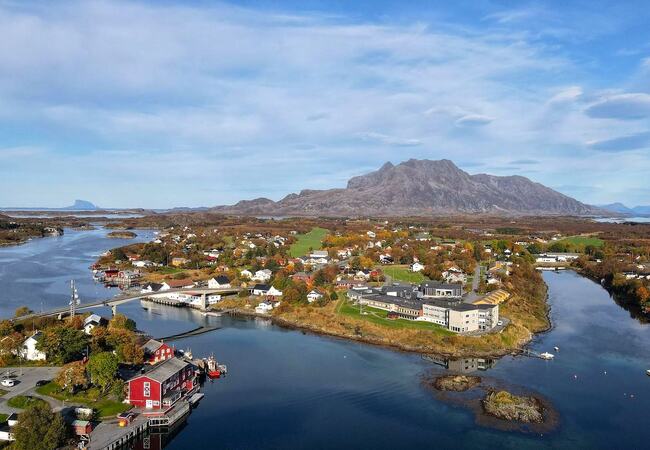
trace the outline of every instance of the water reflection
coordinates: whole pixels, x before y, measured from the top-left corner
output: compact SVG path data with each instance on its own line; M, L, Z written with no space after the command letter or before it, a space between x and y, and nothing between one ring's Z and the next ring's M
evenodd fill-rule
M434 356L435 355L422 355L422 359L433 363L455 373L472 373L478 371L485 371L492 368L496 364L496 360L483 358L466 358L452 359Z

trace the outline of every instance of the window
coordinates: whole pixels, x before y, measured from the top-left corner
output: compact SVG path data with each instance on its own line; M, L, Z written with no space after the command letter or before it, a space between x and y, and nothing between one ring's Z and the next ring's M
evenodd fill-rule
M150 382L144 382L143 385L143 396L147 398L151 396L151 389Z

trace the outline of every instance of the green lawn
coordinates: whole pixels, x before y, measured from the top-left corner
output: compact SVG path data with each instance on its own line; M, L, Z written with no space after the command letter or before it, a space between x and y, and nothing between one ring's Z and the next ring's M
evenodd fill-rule
M59 386L55 382L51 382L36 389L39 394L51 397L63 401L63 400L84 405L97 411L99 417L105 417L114 416L119 413L131 409L130 405L106 397L95 400L89 397L87 392L83 391L75 394L71 394L66 391L61 391Z
M4 390L5 389L0 389L0 396L4 396L8 391Z
M0 413L0 423L3 423L7 421L8 415L6 414Z
M400 329L417 329L433 331L443 335L450 335L454 334L438 325L429 322L415 321L404 319L387 319L388 312L383 310L365 306L363 306L362 311L368 314L361 314L359 307L351 304L342 298L337 308L338 313L384 326L389 328Z
M383 272L386 276L390 276L394 281L401 281L411 283L420 283L429 279L420 272L411 272L408 266L382 266L381 268Z
M326 229L316 227L307 233L297 235L297 240L290 248L290 256L295 257L306 255L310 249L317 250L322 248L322 239L330 232Z
M573 236L567 237L562 239L556 242L563 243L568 243L572 244L576 246L583 247L590 245L597 247L602 247L604 243L604 240L591 236Z
M45 403L45 401L39 398L35 397L28 396L18 395L7 400L7 405L14 408L24 409L33 404L38 403Z

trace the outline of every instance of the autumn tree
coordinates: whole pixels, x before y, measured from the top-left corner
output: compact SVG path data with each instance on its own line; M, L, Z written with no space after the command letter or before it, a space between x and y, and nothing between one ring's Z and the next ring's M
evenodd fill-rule
M124 363L136 365L138 364L142 364L144 360L144 351L141 346L134 342L128 342L120 345L117 349L117 354L119 361Z
M109 329L112 330L119 329L123 329L131 331L135 331L136 327L136 323L133 320L122 314L116 314L109 322Z
M73 393L76 388L85 388L88 383L88 379L85 364L81 361L74 361L63 366L61 370L57 375L54 381L65 390Z

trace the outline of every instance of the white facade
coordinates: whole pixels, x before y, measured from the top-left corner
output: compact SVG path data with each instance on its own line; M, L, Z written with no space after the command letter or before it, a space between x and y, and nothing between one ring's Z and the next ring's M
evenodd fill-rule
M42 351L36 348L38 341L42 338L42 333L39 331L24 341L22 348L20 352L20 356L24 359L31 361L41 361L46 360L46 354Z
M421 272L425 267L424 265L418 262L416 262L411 265L410 270L413 272Z

